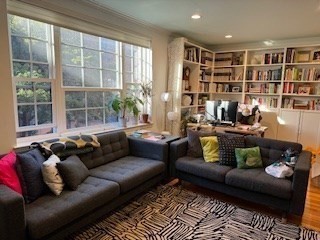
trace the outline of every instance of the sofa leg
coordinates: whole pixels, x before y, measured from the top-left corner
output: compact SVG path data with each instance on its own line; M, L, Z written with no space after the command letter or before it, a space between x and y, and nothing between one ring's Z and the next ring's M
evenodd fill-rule
M281 222L285 224L287 223L287 214L288 213L284 212L282 214Z

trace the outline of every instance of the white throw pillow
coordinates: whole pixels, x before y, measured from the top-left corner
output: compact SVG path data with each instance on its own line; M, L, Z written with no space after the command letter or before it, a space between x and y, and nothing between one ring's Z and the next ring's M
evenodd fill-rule
M44 162L43 161L42 169L42 173L44 181L48 186L52 192L56 195L60 195L63 189L64 185L63 181L60 175L56 166L57 163L61 161L60 160L59 157L53 154Z

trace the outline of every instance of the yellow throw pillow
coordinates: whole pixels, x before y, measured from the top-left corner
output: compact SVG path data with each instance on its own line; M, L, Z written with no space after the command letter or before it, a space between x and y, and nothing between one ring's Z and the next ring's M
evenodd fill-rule
M200 137L200 142L202 147L203 153L204 158L205 162L215 162L219 161L219 152L218 137L216 136L210 136L206 137Z

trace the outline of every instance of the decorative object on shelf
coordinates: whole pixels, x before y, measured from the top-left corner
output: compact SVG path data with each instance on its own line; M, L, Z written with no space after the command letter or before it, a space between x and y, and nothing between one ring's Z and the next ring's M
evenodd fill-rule
M232 92L240 92L240 87L239 86L236 86L232 87Z
M245 104L239 104L239 105L238 109L240 114L237 115L237 121L241 123L242 124L247 124L251 125L259 123L262 119L261 113L259 109L258 105L254 106L249 106Z
M183 80L189 80L190 78L190 68L189 67L185 67L183 70Z
M126 127L127 119L127 113L128 113L132 112L134 116L138 116L139 113L138 104L143 104L142 100L134 96L128 96L122 99L119 95L115 95L113 99L109 102L109 107L111 107L119 116L119 125L122 127Z
M184 106L188 106L192 103L192 99L191 96L187 95L183 95L182 100L182 105Z
M310 93L310 89L312 89L308 86L300 86L298 89L298 94L303 95L309 95Z
M318 50L313 50L312 53L312 61L315 62L320 62L320 49L316 49Z
M297 62L300 63L309 62L310 58L310 51L298 51L297 58Z

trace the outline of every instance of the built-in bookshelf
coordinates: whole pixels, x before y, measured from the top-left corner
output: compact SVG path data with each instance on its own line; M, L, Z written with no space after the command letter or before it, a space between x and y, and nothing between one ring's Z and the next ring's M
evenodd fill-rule
M175 53L175 48L179 47L182 57L177 57L174 62L176 74L175 77L181 76L181 82L175 82L169 79L169 85L172 92L176 91L176 87L178 87L177 100L173 105L179 112L182 119L186 112L187 114L205 113L205 102L208 100L235 100L245 104L256 105L260 105L262 109L275 111L277 112L282 109L291 109L320 111L320 46L306 46L253 49L214 52L192 43L184 38L180 38L177 42L170 44L173 56ZM170 63L169 75L173 65Z

